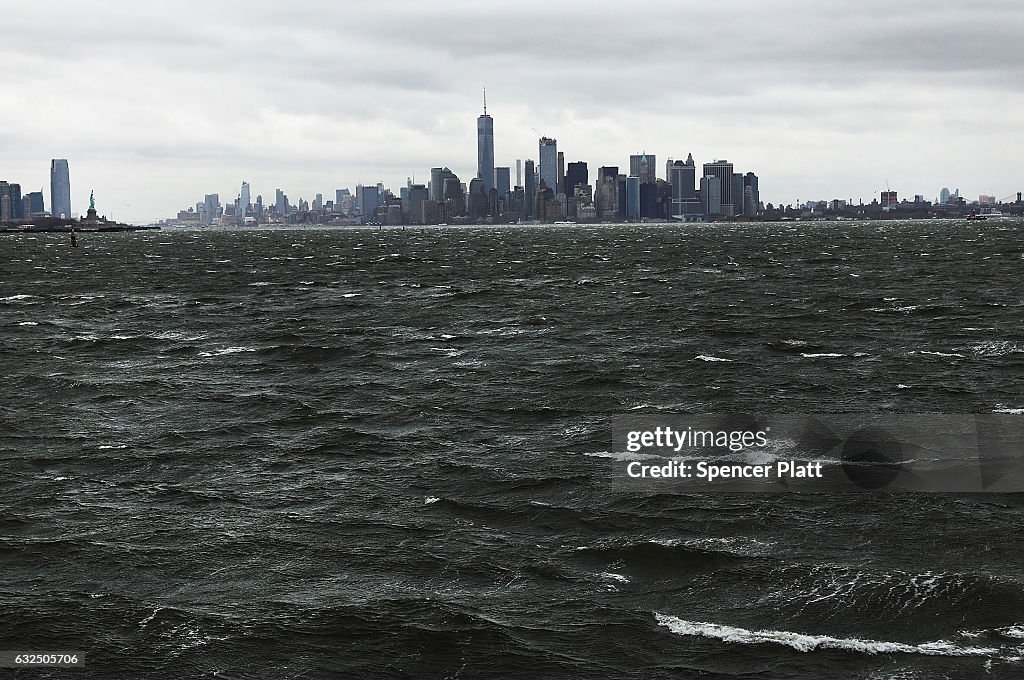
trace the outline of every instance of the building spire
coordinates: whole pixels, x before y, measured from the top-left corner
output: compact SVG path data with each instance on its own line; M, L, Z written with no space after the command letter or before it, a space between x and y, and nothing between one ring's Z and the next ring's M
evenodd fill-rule
M487 115L486 106L486 86L484 86L483 89L483 115Z

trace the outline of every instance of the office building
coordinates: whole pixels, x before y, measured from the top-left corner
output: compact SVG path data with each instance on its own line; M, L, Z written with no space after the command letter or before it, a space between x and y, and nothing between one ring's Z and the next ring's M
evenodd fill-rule
M557 171L556 180L557 184L556 188L556 194L565 194L570 193L565 190L565 172L564 153L561 151L557 151Z
M649 155L645 153L630 156L630 175L637 177L641 184L653 184L656 180L656 159L655 155Z
M495 187L497 191L498 198L504 200L511 191L511 182L510 167L495 167Z
M700 196L704 215L715 216L723 215L721 195L721 181L719 177L712 175L707 175L701 179L700 188Z
M236 215L242 218L244 218L248 213L251 202L250 184L244 180L241 185L239 197L239 204L236 210Z
M407 188L408 198L408 210L409 222L412 224L427 224L426 204L430 199L429 191L426 186L421 184L413 184Z
M565 193L568 195L574 195L576 191L576 187L588 185L589 179L587 163L582 161L572 162L568 164L565 176Z
M538 184L542 182L546 187L555 191L557 187L557 142L554 138L542 137L539 140L539 175Z
M4 181L0 181L0 221L8 221L24 218L24 206L22 198L20 184Z
M478 117L477 128L478 164L477 177L483 181L484 194L488 194L494 186L494 147L493 118L487 114L486 105L486 90L484 90L483 111L482 115Z
M743 201L744 191L744 183L743 174L734 172L732 179L733 215L743 215L745 209Z
M42 191L28 193L24 196L23 200L25 207L25 211L24 215L27 217L41 216L45 213L44 198Z
M50 173L51 187L51 215L54 217L70 219L72 215L71 208L71 196L68 161L64 159L52 159Z
M534 216L537 188L537 180L535 174L535 168L533 160L526 160L524 174L524 188L525 192L524 213L525 218Z
M718 198L718 211L710 214L718 214L729 216L734 214L733 184L734 165L726 160L716 160L703 165L703 177L717 177ZM710 205L709 201L704 201L705 206Z
M752 206L747 205L746 198L744 204L744 214L755 215L761 212L758 181L758 176L752 172L747 172L744 176L744 192L748 188L752 189L750 198Z
M625 211L626 219L630 221L638 221L641 215L640 206L640 187L641 185L640 178L635 176L630 176L626 178L626 209Z
M377 221L377 209L381 202L381 194L379 186L369 185L357 186L357 196L363 224Z
M689 216L697 215L702 213L700 202L697 197L695 164L690 153L686 161L674 161L669 168L669 182L672 188L670 215L678 219L685 219Z

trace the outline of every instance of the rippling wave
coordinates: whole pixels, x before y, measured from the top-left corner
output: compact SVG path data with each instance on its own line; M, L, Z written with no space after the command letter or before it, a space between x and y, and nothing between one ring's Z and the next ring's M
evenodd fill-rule
M87 654L83 677L792 678L1011 678L1023 675L1024 578L1020 534L1024 503L1014 496L625 494L611 489L611 417L628 412L1022 412L1024 367L1021 222L969 226L946 222L811 224L638 225L401 230L193 231L83 235L72 250L60 234L0 237L0 447L5 473L0 479L0 636L4 648L76 649ZM792 442L779 442L779 454L800 457Z

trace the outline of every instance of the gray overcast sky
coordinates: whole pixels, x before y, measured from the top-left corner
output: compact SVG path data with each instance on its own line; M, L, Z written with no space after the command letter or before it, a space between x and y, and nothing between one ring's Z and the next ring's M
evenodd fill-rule
M969 3L864 0L854 3L790 0L715 3L653 0L645 3L554 2L332 2L50 0L6 6L3 13L0 179L22 183L23 191L43 189L49 209L49 158L70 159L73 210L82 211L93 188L101 213L138 223L169 216L216 191L223 201L234 199L244 178L266 199L280 186L293 201L381 180L397 189L411 174L425 183L431 166L446 165L468 181L476 171L475 124L485 83L495 130L496 165L515 166L515 159L537 158L537 132L556 138L567 161L586 160L592 172L600 165L627 167L629 153L655 153L661 177L665 158L693 155L698 164L721 157L758 174L765 202L839 198L870 201L887 183L902 196L934 198L943 185L975 200L980 192L1003 198L1024 189L1024 1L982 0Z

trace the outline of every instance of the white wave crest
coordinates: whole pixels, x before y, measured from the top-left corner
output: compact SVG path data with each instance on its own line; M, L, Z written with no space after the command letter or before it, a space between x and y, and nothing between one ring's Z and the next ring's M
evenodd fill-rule
M695 357L695 359L700 360L707 362L732 362L735 360L722 358L702 354Z
M960 646L943 640L918 644L912 644L851 638L839 638L823 635L812 635L783 631L754 631L742 628L712 623L687 621L674 616L654 613L658 624L679 635L706 637L739 644L780 644L802 652L809 652L821 649L839 649L869 654L907 653L934 656L995 656L1000 653L997 648Z

